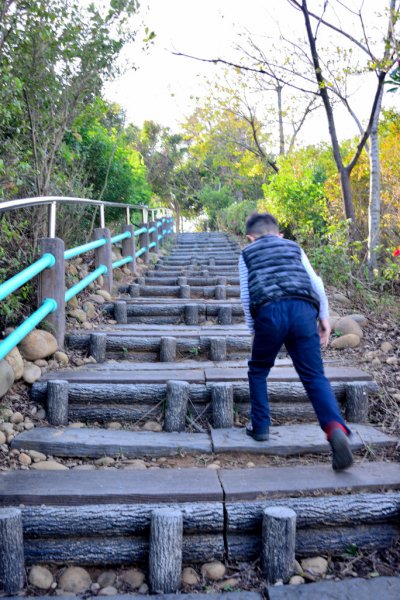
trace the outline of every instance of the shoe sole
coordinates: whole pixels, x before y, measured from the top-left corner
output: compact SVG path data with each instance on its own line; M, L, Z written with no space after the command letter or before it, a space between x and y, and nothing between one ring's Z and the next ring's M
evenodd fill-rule
M246 429L246 434L253 439L258 442L264 441L268 441L269 439L269 434L256 434Z
M348 438L345 433L341 430L337 430L333 432L330 440L329 440L331 447L333 455L332 460L332 467L335 471L339 471L347 469L353 464L353 458L351 449L349 443Z

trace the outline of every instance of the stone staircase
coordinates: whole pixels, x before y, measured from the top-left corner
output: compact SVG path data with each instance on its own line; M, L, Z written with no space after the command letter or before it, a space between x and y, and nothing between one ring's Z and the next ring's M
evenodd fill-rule
M9 507L22 506L26 564L79 564L84 565L145 564L150 551L149 532L152 514L164 505L183 514L183 563L194 564L209 560L254 561L262 554L262 525L264 508L272 506L291 507L297 515L296 556L343 552L349 546L377 549L389 547L400 537L400 468L388 460L371 460L371 456L396 446L397 440L367 423L368 394L378 389L370 375L358 369L327 363L326 371L353 432L351 444L357 453L353 469L336 474L326 462L331 452L283 347L269 380L273 426L269 442L259 443L245 435L244 425L249 412L246 360L250 352L250 337L243 320L238 283L238 246L224 234L179 234L171 251L128 285L120 286L119 295L103 307L105 317L118 323L99 327L93 334L82 330L69 332L68 348L93 356L97 363L48 373L32 386L32 398L46 407L49 425L20 433L12 442L13 448L38 451L54 457L92 459L106 457L132 459L143 457L165 460L164 468L138 470L129 468L43 472L31 470L10 472L0 476L0 506ZM244 456L258 456L257 468L201 468L201 464ZM168 457L193 457L198 467L168 468ZM158 426L154 431L143 430L143 424L150 420ZM79 422L82 426L69 427L68 422Z

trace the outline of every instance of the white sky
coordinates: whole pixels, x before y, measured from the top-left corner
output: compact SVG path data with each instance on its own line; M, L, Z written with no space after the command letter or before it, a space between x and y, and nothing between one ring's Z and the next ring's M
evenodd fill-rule
M246 28L255 36L277 36L277 20L282 29L303 35L304 27L301 16L284 0L190 0L141 0L140 18L157 36L153 45L147 55L140 51L138 43L126 52L140 69L128 73L107 86L106 95L109 100L117 102L125 109L128 121L141 126L144 120L153 120L176 131L184 118L190 115L197 103L211 91L205 84L205 76L211 78L221 72L220 67L172 55L172 50L207 58L222 57L228 59L235 58L233 46L238 40L238 33ZM304 130L302 141L306 143L315 143L328 137L326 118L321 108L312 118ZM373 86L360 91L354 100L359 116L365 120L372 102ZM355 125L343 114L338 120L339 137L344 138L357 133ZM399 107L400 92L395 95L388 95L385 104ZM388 0L366 0L366 4L371 3L375 10L384 8ZM354 5L359 5L359 0L347 0ZM314 6L316 2L310 1L310 5Z

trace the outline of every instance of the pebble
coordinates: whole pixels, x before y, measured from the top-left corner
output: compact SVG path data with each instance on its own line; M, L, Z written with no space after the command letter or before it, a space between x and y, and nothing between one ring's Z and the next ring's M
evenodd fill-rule
M61 351L57 351L54 355L55 360L59 363L63 365L65 365L69 364L69 358L66 353L65 353Z
M104 596L113 596L117 594L118 594L118 590L115 587L111 586L107 586L103 588L98 592L98 594Z
M216 581L223 578L226 572L226 568L224 564L219 561L215 561L203 564L201 568L201 572L202 576L208 579Z
M70 592L77 594L81 593L89 589L92 583L91 577L88 572L84 569L80 567L69 567L64 571L59 580L59 586L63 591Z
M33 566L30 570L28 578L30 584L41 590L48 590L52 587L54 580L52 573L46 568L41 566Z
M147 469L147 465L146 464L143 460L139 459L134 459L130 460L127 460L122 463L122 468L143 469Z
M94 329L93 328L93 324L88 322L84 322L82 325L82 328L88 330Z
M27 466L31 465L32 461L32 459L28 454L21 452L18 458L18 460L20 463L21 464Z
M305 583L305 579L301 576L299 575L295 575L290 578L288 583L291 585L299 585Z
M148 584L144 583L139 587L138 592L138 593L143 595L148 594L149 590Z
M0 431L0 446L6 443L6 434L5 436L4 432Z
M41 408L37 411L36 417L42 420L46 418L46 413L45 409Z
M115 464L115 459L111 457L106 456L96 460L94 464L98 466L106 466L104 467L110 466Z
M0 410L0 415L4 420L11 419L9 418L13 415L13 411L11 409L4 407L3 409L3 406Z
M35 462L41 461L45 461L47 457L46 456L45 454L35 450L30 450L29 449L28 454L32 459Z
M23 425L24 429L28 431L34 428L34 423L30 422L24 422Z
M145 578L145 574L141 571L137 569L130 569L121 574L121 579L133 589L139 589L143 585Z
M122 429L122 424L118 422L111 422L107 423L107 428L113 430L118 430Z
M255 467L255 463L251 462L247 462L249 463L246 463L246 467L249 468L253 468Z
M44 359L38 359L34 361L34 364L41 368L44 368L48 366L48 364L46 360Z
M377 357L376 357L371 361L371 365L374 366L380 366L381 364L381 360Z
M381 344L380 349L383 351L381 352L387 353L391 352L393 349L393 345L389 342L386 341Z
M19 412L15 412L11 415L10 420L10 422L16 424L21 423L25 420L24 419L23 415Z
M101 589L101 585L98 583L93 583L90 588L90 590L92 593L96 593Z
M72 468L75 470L83 470L81 471L88 470L96 470L96 469L95 465L91 464L83 464L81 465L77 465Z
M319 556L315 557L309 558L301 560L301 565L305 576L310 575L315 578L322 577L327 574L328 566L328 561L322 557Z
M331 347L336 349L340 349L357 347L360 343L360 336L353 334L347 334L334 339L331 343Z
M97 579L97 583L101 586L99 587L104 587L113 586L116 580L116 573L113 571L106 571L102 573L101 573Z
M161 432L162 431L162 427L161 424L155 421L148 421L145 423L144 424L142 429L145 431L157 432Z
M0 423L0 431L2 431L6 434L9 434L14 433L14 426L12 423L8 423L7 422L3 423Z
M191 567L187 567L183 569L181 579L182 579L182 583L188 585L196 585L200 583L200 578L196 571L192 568Z
M68 467L56 461L52 460L49 460L45 461L39 461L31 465L31 469L38 470L44 470L48 471L55 470L68 470Z
M398 358L395 356L391 356L386 359L386 363L390 365L397 366L398 362Z
M78 429L83 428L86 426L85 423L79 422L72 422L74 423L69 423L68 427L70 428L74 428Z

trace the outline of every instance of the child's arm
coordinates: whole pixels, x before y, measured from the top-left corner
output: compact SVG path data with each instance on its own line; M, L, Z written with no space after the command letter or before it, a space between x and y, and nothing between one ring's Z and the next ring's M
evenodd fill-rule
M245 262L241 254L239 260L240 293L240 295L245 315L245 319L251 334L254 334L254 322L250 312L250 298L248 284L248 270Z
M324 348L328 345L331 329L329 318L329 307L327 298L322 280L315 272L305 252L301 248L301 255L302 263L310 278L313 289L318 295L320 300L319 323L318 327L321 344Z

